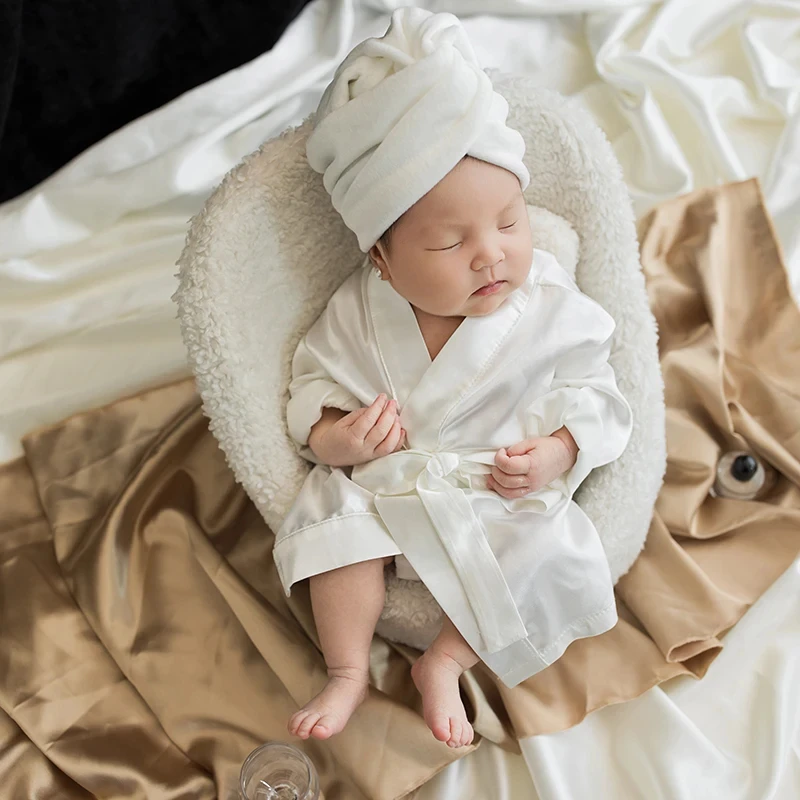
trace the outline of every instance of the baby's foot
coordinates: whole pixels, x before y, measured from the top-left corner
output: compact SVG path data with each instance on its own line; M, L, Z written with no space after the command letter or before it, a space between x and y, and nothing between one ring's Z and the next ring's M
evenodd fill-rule
M326 739L342 731L355 710L366 698L368 691L368 673L353 669L345 668L340 670L329 670L329 679L324 689L300 710L291 717L288 726L289 732L305 740L312 736L318 739Z
M412 666L411 675L422 697L424 718L436 739L443 742L454 748L469 745L473 740L473 729L467 719L466 711L460 697L459 677L464 670L454 659L444 653L436 653L429 650Z

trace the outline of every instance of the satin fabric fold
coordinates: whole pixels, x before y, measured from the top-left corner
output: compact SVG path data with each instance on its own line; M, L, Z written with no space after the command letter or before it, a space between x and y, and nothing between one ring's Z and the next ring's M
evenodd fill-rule
M0 584L6 599L0 606L0 708L29 741L23 762L30 771L27 782L31 797L58 787L65 797L123 796L137 798L215 797L211 777L174 744L158 720L106 648L69 592L69 577L60 570L54 552L54 531L41 504L37 486L27 465L20 460L0 471L0 495L3 499L3 513L0 522ZM16 785L22 785L21 765L7 770ZM81 469L67 453L64 467ZM64 498L68 511L76 509L70 498ZM115 458L123 476L128 467ZM9 782L3 777L3 794L7 795ZM101 492L93 500L104 500ZM113 438L105 441L114 448Z

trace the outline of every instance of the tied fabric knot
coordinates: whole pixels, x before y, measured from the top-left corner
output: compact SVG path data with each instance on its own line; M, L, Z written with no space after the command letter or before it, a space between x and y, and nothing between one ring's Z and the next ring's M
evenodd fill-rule
M393 528L394 523L382 513L381 507L399 497L416 495L424 508L433 530L442 544L462 585L487 652L495 653L526 637L527 631L498 562L488 542L485 529L475 514L464 490L469 487L471 475L487 473L486 453L460 454L453 452L430 452L406 449L353 469L352 480L375 495L376 508L391 534L398 538ZM413 568L422 572L410 557Z
M428 461L426 468L430 475L434 477L446 480L453 486L457 486L459 476L456 471L461 467L462 460L456 453L450 452L442 452L440 453L433 453Z

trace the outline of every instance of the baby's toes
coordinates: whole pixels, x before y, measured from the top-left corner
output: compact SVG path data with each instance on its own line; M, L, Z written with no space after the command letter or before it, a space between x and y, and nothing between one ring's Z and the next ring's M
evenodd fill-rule
M451 748L456 748L461 746L462 732L462 724L460 720L452 718L450 720L450 736L447 743Z
M303 709L292 715L287 725L287 728L290 734L297 735L298 730L303 720L306 716L308 712Z
M432 721L430 727L433 734L436 739L442 742L448 742L451 738L451 728L449 718L445 716L440 716Z
M307 739L320 718L321 715L317 712L308 712L299 725L296 735L303 739Z
M317 739L324 740L330 738L334 732L334 728L336 724L336 720L328 716L322 716L316 723L310 733L310 735Z
M462 728L462 732L460 746L467 746L473 743L474 733L472 726L469 722L465 722Z

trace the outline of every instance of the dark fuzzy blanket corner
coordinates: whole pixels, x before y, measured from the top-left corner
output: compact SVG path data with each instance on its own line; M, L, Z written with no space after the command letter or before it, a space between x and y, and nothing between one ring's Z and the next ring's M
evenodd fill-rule
M134 119L161 106L186 91L247 62L270 49L309 0L143 0L0 0L0 202L7 200L37 184L88 147Z

